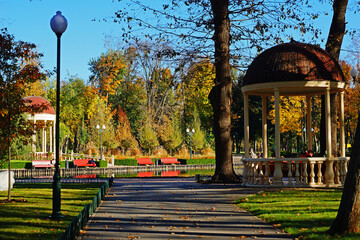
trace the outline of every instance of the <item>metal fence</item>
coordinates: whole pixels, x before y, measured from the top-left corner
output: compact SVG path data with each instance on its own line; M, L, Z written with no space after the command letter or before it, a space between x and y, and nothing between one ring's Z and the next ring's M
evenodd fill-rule
M97 207L99 206L101 201L105 196L109 188L112 184L114 179L110 178L103 184L99 191L93 199L91 203L85 205L84 209L80 212L78 216L74 218L65 231L58 239L59 240L71 240L76 239L81 229L83 229L86 225L89 219L94 212Z

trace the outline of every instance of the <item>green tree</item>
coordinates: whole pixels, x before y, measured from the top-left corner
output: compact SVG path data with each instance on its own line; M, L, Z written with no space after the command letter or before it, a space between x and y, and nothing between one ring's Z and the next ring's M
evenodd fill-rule
M201 128L201 122L199 116L199 114L197 110L195 110L193 114L193 119L192 126L195 131L192 137L192 145L193 149L198 151L204 148L205 144L205 135Z
M87 116L89 109L88 94L87 87L84 82L84 81L76 77L70 77L67 82L64 82L61 91L61 96L60 100L61 102L60 117L61 121L69 128L70 132L68 138L72 139L73 151L78 152L85 140L84 137L86 134L85 128L84 121Z
M110 50L106 53L102 54L99 58L90 60L89 64L90 66L90 71L94 74L90 76L90 81L95 87L99 89L100 94L108 100L109 95L114 95L118 86L123 79L124 72L126 66L124 62L123 55L120 51Z
M148 155L151 155L152 151L157 147L159 146L159 141L158 143L157 135L155 131L151 126L150 121L147 121L141 130L140 137L140 143L141 147L148 151Z
M116 132L116 139L123 151L123 153L131 148L135 148L139 146L136 140L131 131L131 128L130 123L125 112L120 107L118 110L118 118Z
M9 174L9 183L8 200L11 201L10 175L11 167L11 144L15 139L20 138L24 143L30 140L33 133L33 126L26 120L24 112L31 114L49 106L30 106L23 98L25 92L24 85L30 83L45 79L45 74L41 72L41 65L28 64L32 58L35 61L43 56L37 52L35 44L21 41L15 41L13 36L8 33L6 29L1 29L0 32L0 139L2 143L0 146L0 155L7 157Z
M179 126L179 122L177 118L176 118L174 114L173 116L170 120L167 116L164 116L162 123L158 128L158 134L162 144L168 152L169 152L171 156L175 150L181 145L183 141L180 127Z
M203 128L209 133L211 132L213 111L208 97L211 89L214 85L215 74L215 70L214 66L208 58L199 62L192 63L188 70L184 80L185 88L184 86L185 102L185 111L186 115L185 118L189 119L191 113L196 109L197 109Z
M89 117L89 119L87 127L87 131L89 135L89 141L94 142L100 149L101 141L101 136L104 149L105 148L116 148L118 145L117 141L116 141L114 124L112 118L113 113L108 105L105 99L101 98L97 95L95 95L92 108L97 109ZM105 124L105 129L101 135L99 131L96 127L98 124L101 128Z

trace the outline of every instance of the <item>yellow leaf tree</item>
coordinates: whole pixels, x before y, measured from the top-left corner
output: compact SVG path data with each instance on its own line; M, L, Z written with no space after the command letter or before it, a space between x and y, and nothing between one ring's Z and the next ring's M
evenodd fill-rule
M100 94L108 100L109 95L115 94L116 90L123 78L125 72L126 66L121 51L109 50L107 53L103 54L97 59L92 59L89 64L90 66L90 71L94 74L90 78L90 82L99 89Z

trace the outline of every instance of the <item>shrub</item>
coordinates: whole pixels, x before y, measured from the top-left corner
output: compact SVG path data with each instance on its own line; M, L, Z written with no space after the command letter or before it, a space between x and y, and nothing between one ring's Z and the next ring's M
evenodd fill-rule
M138 164L136 159L115 159L114 161L115 163L113 164L120 166L137 166Z
M106 160L102 160L100 161L96 161L96 165L101 168L106 168L108 163Z
M190 156L189 149L184 145L182 145L177 155L175 155L175 157L180 158L189 158Z
M119 149L115 148L111 148L110 151L109 149L110 155L115 155L113 156L117 155L121 155L121 151Z
M215 159L182 159L181 162L187 165L209 165L217 163Z
M86 146L85 149L86 147L85 152L85 154L90 155L97 155L99 154L99 150L98 149L93 142L89 142Z
M11 160L11 168L14 169L30 169L32 168L32 164L31 161L15 160ZM4 162L4 164L0 165L0 169L8 169L8 162L6 162L8 161Z
M74 166L73 161L60 161L59 164L60 162L60 167L62 168L66 168L66 162L68 162L69 165L68 166L69 168L73 168Z
M210 158L208 159L212 158L215 158L215 153L213 149L209 147L207 147L201 151L201 155L202 154L204 158Z
M130 156L140 156L141 154L141 152L139 148L131 148L127 151L127 155Z
M153 153L154 156L160 158L169 156L168 155L168 154L166 150L162 147L158 147L160 148L155 149Z

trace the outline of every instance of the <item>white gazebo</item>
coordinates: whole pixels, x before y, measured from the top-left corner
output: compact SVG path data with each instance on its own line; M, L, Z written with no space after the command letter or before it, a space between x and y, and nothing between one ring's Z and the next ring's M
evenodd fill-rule
M255 58L248 69L243 82L242 91L244 95L244 142L245 152L243 181L245 185L275 185L280 186L284 185L295 186L336 186L341 185L344 181L347 169L345 151L344 116L344 93L345 85L344 76L338 63L329 53L317 46L291 41L292 42L278 45L265 51ZM306 117L307 145L309 150L312 150L311 125L311 108L310 99L316 95L325 95L326 105L325 115L326 127L326 146L327 156L321 157L293 158L283 158L280 154L280 96L305 96L307 104ZM251 133L249 126L249 95L257 95L262 97L262 130L263 154L262 158L250 158L249 147L249 137ZM340 149L340 156L332 156L331 139L330 98L331 93L339 93ZM275 102L275 158L268 158L267 154L268 150L267 123L267 114L266 105L268 96L274 96ZM323 165L325 165L325 171L322 171ZM270 166L274 167L273 172Z
M31 96L23 98L28 104L35 106L40 107L44 110L29 114L28 114L27 118L29 121L33 121L36 127L33 135L33 139L32 148L36 158L50 157L46 154L50 153L54 153L55 149L55 122L56 114L54 109L49 101L41 97L35 96ZM41 147L39 152L36 148L36 143L38 138L38 134L40 134Z

